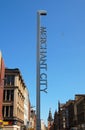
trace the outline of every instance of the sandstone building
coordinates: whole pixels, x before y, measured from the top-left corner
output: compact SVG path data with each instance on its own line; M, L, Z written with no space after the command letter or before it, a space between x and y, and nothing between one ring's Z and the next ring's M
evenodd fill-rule
M4 126L3 130L20 130L24 128L24 104L25 106L24 101L25 99L24 94L26 90L25 91L26 87L26 86L22 77L20 70L16 68L17 69L10 69L6 68L5 71L5 79L6 79L4 84L4 88L3 103L3 121L6 122L7 125Z

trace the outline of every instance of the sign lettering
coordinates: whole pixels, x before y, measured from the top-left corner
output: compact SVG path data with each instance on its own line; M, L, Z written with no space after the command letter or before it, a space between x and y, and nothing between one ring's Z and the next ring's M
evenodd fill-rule
M40 30L40 87L41 87L43 91L44 89L46 93L47 85L47 34L46 27L41 27Z

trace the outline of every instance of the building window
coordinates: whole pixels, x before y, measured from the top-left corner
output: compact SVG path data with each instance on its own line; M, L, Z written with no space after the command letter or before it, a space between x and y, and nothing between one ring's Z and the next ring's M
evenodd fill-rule
M6 117L10 116L9 115L9 106L6 106Z
M10 90L7 90L7 101L10 101Z
M11 90L11 101L14 101L14 90Z
M85 121L84 116L84 112L81 112L78 116L77 114L78 122L79 123L81 123Z
M11 85L14 85L14 75L12 75L11 78Z
M5 75L5 79L4 84L7 85L14 85L15 76L13 75Z
M4 101L14 101L14 90L4 90L4 94L3 97Z
M13 115L13 106L3 106L3 117L12 117Z
M10 106L10 117L14 116L13 115L13 106Z
M8 85L10 85L10 76L9 74L6 78L7 84Z

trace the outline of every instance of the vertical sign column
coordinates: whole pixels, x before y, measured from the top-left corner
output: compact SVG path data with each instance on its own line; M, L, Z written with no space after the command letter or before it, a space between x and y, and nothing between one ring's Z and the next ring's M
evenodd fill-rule
M41 130L41 126L40 113L40 90L45 92L46 88L47 90L47 82L46 84L47 76L45 73L46 72L41 71L47 69L46 62L45 63L46 59L45 60L46 56L46 52L45 49L46 51L46 46L45 42L46 38L45 36L46 30L44 27L41 27L40 22L40 16L48 14L47 13L47 12L43 10L41 10L37 12L37 66L36 70L37 68L36 83L36 130ZM44 89L39 87L43 87L44 84L46 87Z

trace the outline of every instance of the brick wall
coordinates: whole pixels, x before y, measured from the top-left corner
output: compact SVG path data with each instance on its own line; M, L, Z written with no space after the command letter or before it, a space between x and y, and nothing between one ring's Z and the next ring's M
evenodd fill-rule
M0 120L2 120L2 110L3 98L3 94L4 82L4 73L5 69L4 62L2 58L2 56L0 62L1 62L0 65L1 65L0 68Z

